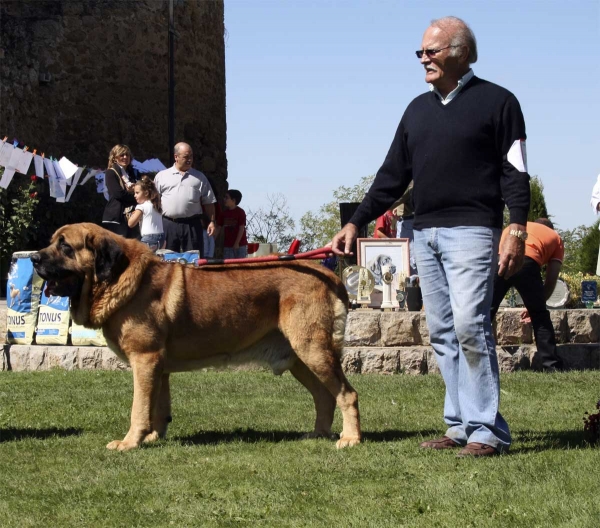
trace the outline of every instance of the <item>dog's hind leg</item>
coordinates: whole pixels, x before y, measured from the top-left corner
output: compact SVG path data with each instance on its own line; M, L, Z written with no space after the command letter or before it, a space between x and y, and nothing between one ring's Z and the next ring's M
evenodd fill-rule
M145 437L143 441L144 443L153 442L166 436L168 425L172 420L171 413L171 400L170 393L169 372L162 375L159 394L152 414L152 432Z
M107 445L108 449L123 451L138 447L142 442L153 430L152 413L156 407L161 389L161 379L163 374L162 359L160 353L135 353L128 356L133 371L134 393L131 415L131 423L129 431L123 440L115 440Z
M311 372L328 390L334 398L342 413L343 421L343 429L336 446L342 448L360 443L361 435L357 393L348 382L343 372L340 359L344 338L347 310L343 302L329 292L322 292L314 291L306 304L297 298L290 300L288 305L283 299L279 320L280 330L288 340L297 356Z
M336 446L341 448L358 444L361 439L360 421L358 405L358 397L356 391L351 387L342 370L339 353L331 343L331 336L323 329L314 329L309 333L310 337L288 336L290 343L299 359L319 382L324 385L333 397L342 412L343 422L343 429ZM318 423L325 423L326 414L321 413L322 421Z
M313 398L316 412L316 419L313 433L305 434L305 438L318 438L323 437L332 439L331 426L333 422L336 400L325 386L299 358L290 369L291 374L310 392Z
M342 413L343 421L343 428L339 439L336 444L337 449L355 445L361 441L360 419L358 405L358 395L347 380L342 370L339 359L334 351L330 349L325 349L309 344L306 348L308 353L296 352L302 360L313 373L325 386L333 396Z

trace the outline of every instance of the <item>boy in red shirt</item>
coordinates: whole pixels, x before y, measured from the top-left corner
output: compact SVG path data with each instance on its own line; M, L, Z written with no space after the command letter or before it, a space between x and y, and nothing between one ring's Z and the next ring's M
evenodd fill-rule
M224 201L225 210L222 213L220 220L224 230L224 243L223 258L228 259L245 258L247 257L246 216L245 211L238 206L242 198L241 192L237 190L230 190L225 194Z
M377 218L375 227L374 232L374 238L396 238L397 228L397 218L395 214L393 209L390 209L384 213L384 214Z

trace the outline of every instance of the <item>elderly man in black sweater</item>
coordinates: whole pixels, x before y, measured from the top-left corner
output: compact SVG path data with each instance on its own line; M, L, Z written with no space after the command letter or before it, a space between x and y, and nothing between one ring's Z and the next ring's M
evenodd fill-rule
M446 385L444 416L447 427L444 437L421 443L425 449L445 449L462 447L457 456L492 456L507 451L511 442L509 428L499 411L499 372L490 318L494 271L507 278L521 268L530 195L525 153L525 124L519 104L514 95L502 87L475 77L470 65L477 60L476 39L467 24L455 17L445 17L431 22L416 53L431 89L413 100L404 113L386 158L365 198L350 221L332 240L333 252L339 255L349 254L360 227L382 214L413 183L415 253L431 342ZM505 203L510 211L510 235L498 252Z

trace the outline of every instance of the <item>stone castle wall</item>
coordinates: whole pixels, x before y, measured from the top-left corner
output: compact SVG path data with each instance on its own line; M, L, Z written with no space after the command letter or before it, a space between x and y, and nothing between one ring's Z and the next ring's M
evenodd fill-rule
M27 142L28 146L53 155L65 155L74 163L105 168L110 148L117 143L128 144L139 161L156 156L168 166L170 158L168 141L168 0L1 0L0 5L0 133ZM174 16L176 33L175 52L176 101L175 140L190 142L196 153L195 166L211 177L219 191L225 190L227 176L225 100L224 10L223 0L175 0Z

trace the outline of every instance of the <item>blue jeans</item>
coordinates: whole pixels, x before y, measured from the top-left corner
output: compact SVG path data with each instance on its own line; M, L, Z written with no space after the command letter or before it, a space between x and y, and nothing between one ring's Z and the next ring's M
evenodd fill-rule
M215 241L214 236L209 236L206 230L203 230L203 253L202 258L214 258L215 245Z
M142 236L141 241L147 245L155 252L159 249L161 249L163 244L165 240L165 236L163 232L159 234L150 234Z
M232 247L223 247L223 259L235 259L246 258L248 254L247 252L248 246L244 245L245 246L240 246L237 250Z
M490 316L493 293L493 282L497 267L500 229L477 227L457 227L453 228L431 228L414 231L416 258L430 338L446 386L444 419L449 428L445 434L461 445L472 442L488 444L501 451L507 450L511 442L509 427L499 412L500 389L499 384L499 372Z

